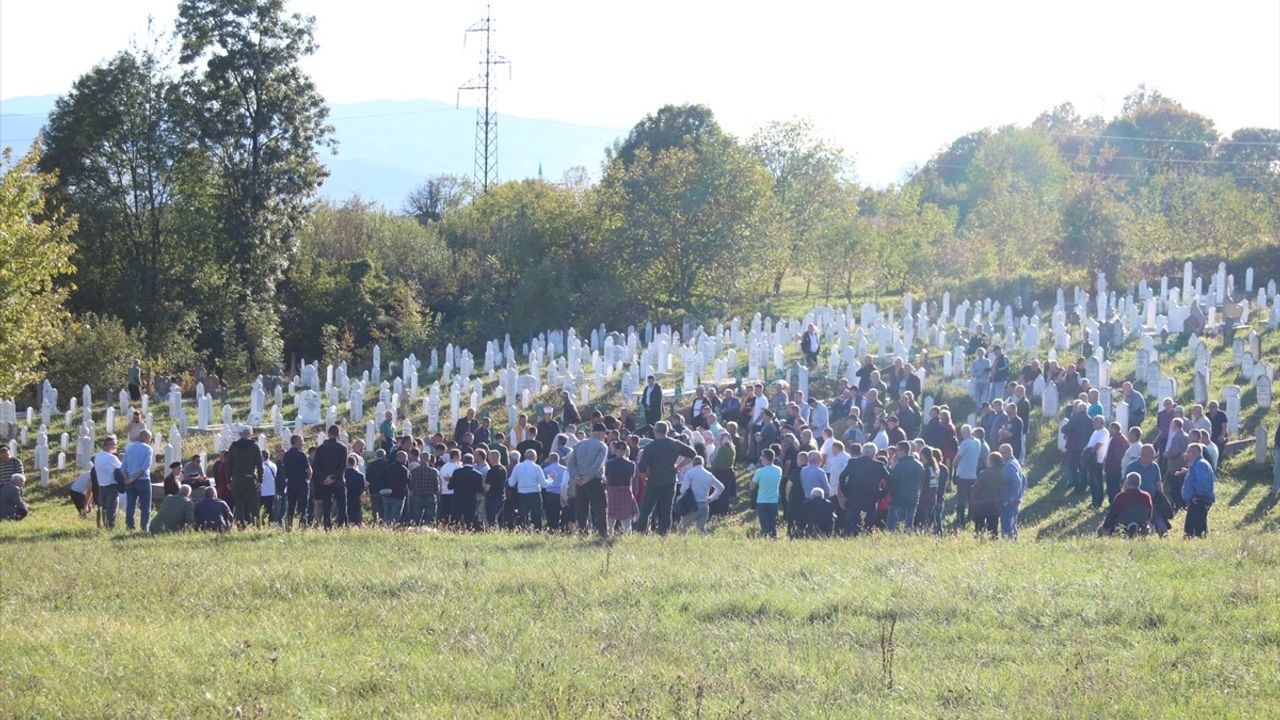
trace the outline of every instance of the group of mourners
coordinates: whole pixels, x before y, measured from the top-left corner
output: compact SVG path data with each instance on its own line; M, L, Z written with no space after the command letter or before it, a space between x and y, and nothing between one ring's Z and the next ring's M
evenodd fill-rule
M880 366L868 355L849 381L841 378L827 402L791 389L785 381L728 387L701 386L677 409L651 375L639 395L638 407L584 414L564 392L560 406L545 405L539 421L522 414L505 434L470 408L448 435L399 436L390 410L384 415L372 450L360 438L347 445L342 427L330 426L323 441L308 448L299 434L277 456L261 449L247 425L207 469L201 456L156 468L149 433L135 412L123 449L111 435L69 491L82 515L97 507L100 524L112 529L123 504L126 528L160 533L190 528L221 531L263 524L327 528L375 523L395 527L431 526L474 531L497 528L599 533L707 531L712 518L728 512L740 494L757 516L761 536L777 537L780 514L789 537L852 536L880 529L940 533L948 526L1016 539L1019 509L1029 481L1024 465L1031 408L1027 390L1041 378L1071 400L1064 410L1062 483L1108 509L1099 532L1166 533L1176 512L1185 510L1185 534L1203 536L1214 497L1215 472L1225 440L1225 416L1215 403L1187 411L1165 398L1150 430L1146 429L1147 400L1127 381L1119 393L1130 409L1127 429L1106 420L1098 391L1085 378L1083 357L1072 365L1031 360L1015 373L1001 347L989 341L980 326L967 339L975 420L957 427L947 404L920 410L921 374L900 356ZM19 462L0 453L0 477L15 477L0 490L0 517L25 515ZM816 365L821 344L812 325L799 342L806 361ZM948 497L954 497L954 520L944 518ZM153 517L152 492L164 496Z

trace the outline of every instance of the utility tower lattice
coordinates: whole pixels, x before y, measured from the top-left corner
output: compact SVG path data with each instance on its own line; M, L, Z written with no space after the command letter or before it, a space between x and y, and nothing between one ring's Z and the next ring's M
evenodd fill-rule
M486 3L486 13L484 18L472 25L465 33L482 33L484 44L480 74L467 83L459 87L459 104L461 91L479 91L483 93L483 105L477 108L474 175L481 193L486 192L497 180L497 114L495 108L496 80L493 76L494 66L510 64L509 60L495 52L493 45L494 27L490 5Z

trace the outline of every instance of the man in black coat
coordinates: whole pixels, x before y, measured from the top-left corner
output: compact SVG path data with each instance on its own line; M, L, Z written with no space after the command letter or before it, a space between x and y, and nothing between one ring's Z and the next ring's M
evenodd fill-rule
M259 506L259 489L263 481L262 459L261 452L252 438L252 427L243 424L239 429L239 438L231 444L228 450L228 479L231 485L235 520L241 529L257 520Z
M339 525L345 524L346 516L346 501L345 484L343 479L349 452L347 446L339 441L340 431L338 425L331 425L328 429L328 438L316 449L313 464L313 477L312 495L314 503L314 519L322 519L324 528L330 529L333 519L334 509L337 509L337 521Z
M885 463L875 458L876 445L869 443L860 448L856 444L850 448L852 457L839 478L839 491L846 504L845 523L845 534L852 535L869 532L878 524L877 509L884 485L890 476Z
M451 519L455 526L468 528L477 532L483 529L477 513L479 496L483 493L484 477L474 468L474 458L472 454L467 454L462 457L462 467L454 471L448 480L448 486L453 492L453 500L451 504Z
M656 378L650 374L647 378L647 384L642 395L642 403L645 414L646 424L652 426L662 419L663 399L663 390L656 382Z

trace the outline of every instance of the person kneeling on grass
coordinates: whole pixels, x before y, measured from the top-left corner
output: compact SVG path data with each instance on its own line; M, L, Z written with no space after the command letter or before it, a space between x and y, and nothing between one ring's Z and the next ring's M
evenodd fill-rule
M1149 532L1154 508L1154 502L1152 496L1141 488L1142 478L1138 472L1130 472L1125 477L1122 490L1113 499L1103 523L1097 531L1100 536L1113 534L1121 528L1129 538L1139 535L1145 535Z
M194 513L194 505L190 498L192 489L190 485L182 484L176 494L166 496L160 508L152 518L148 529L151 534L156 534L180 531L193 528L195 524Z
M831 500L827 499L825 490L821 487L815 487L811 490L809 499L804 502L805 530L805 537L826 538L831 536L834 525L834 506Z
M206 487L203 492L204 498L195 505L193 513L197 529L208 531L223 532L229 531L233 518L231 510L225 501L219 499L216 487Z
M21 494L26 480L25 475L18 473L14 473L6 484L0 485L0 520L7 520L20 521L27 517L30 508Z

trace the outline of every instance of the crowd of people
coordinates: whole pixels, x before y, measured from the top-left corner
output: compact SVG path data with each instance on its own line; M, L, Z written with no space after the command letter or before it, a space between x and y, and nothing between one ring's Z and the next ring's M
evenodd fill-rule
M96 506L102 526L114 529L121 509L129 530L165 532L190 528L221 531L270 523L286 527L429 526L475 531L493 528L613 533L708 531L712 519L727 512L741 494L758 519L761 536L777 537L780 514L789 537L854 536L879 529L939 533L972 525L975 532L1017 538L1019 506L1029 484L1024 460L1032 408L1027 389L1042 377L1065 398L1061 481L1071 492L1088 493L1093 508L1109 507L1099 532L1167 533L1176 513L1185 509L1184 533L1204 535L1227 421L1215 402L1185 410L1166 397L1149 424L1146 399L1127 381L1119 392L1130 408L1128 428L1106 421L1098 390L1085 379L1085 359L1062 365L1031 360L1016 373L999 345L990 343L979 327L969 341L973 422L957 425L947 404L920 409L921 382L914 366L899 356L880 366L868 355L849 381L841 379L827 400L791 391L786 381L748 383L740 387L700 387L677 408L651 375L635 408L621 407L616 415L580 411L566 392L559 407L545 405L539 421L522 414L505 434L471 409L447 435L397 436L391 411L381 420L375 449L358 439L347 445L342 427L330 426L323 441L308 448L298 434L275 456L260 449L249 426L206 468L200 455L164 468L155 467L150 433L135 416L124 448L107 436L91 466L70 485L71 499L83 515ZM15 477L0 493L0 517L23 517L21 464L0 449L0 477ZM805 359L816 364L821 345L811 326L799 342ZM164 498L153 518L152 488ZM943 513L953 496L954 516Z

